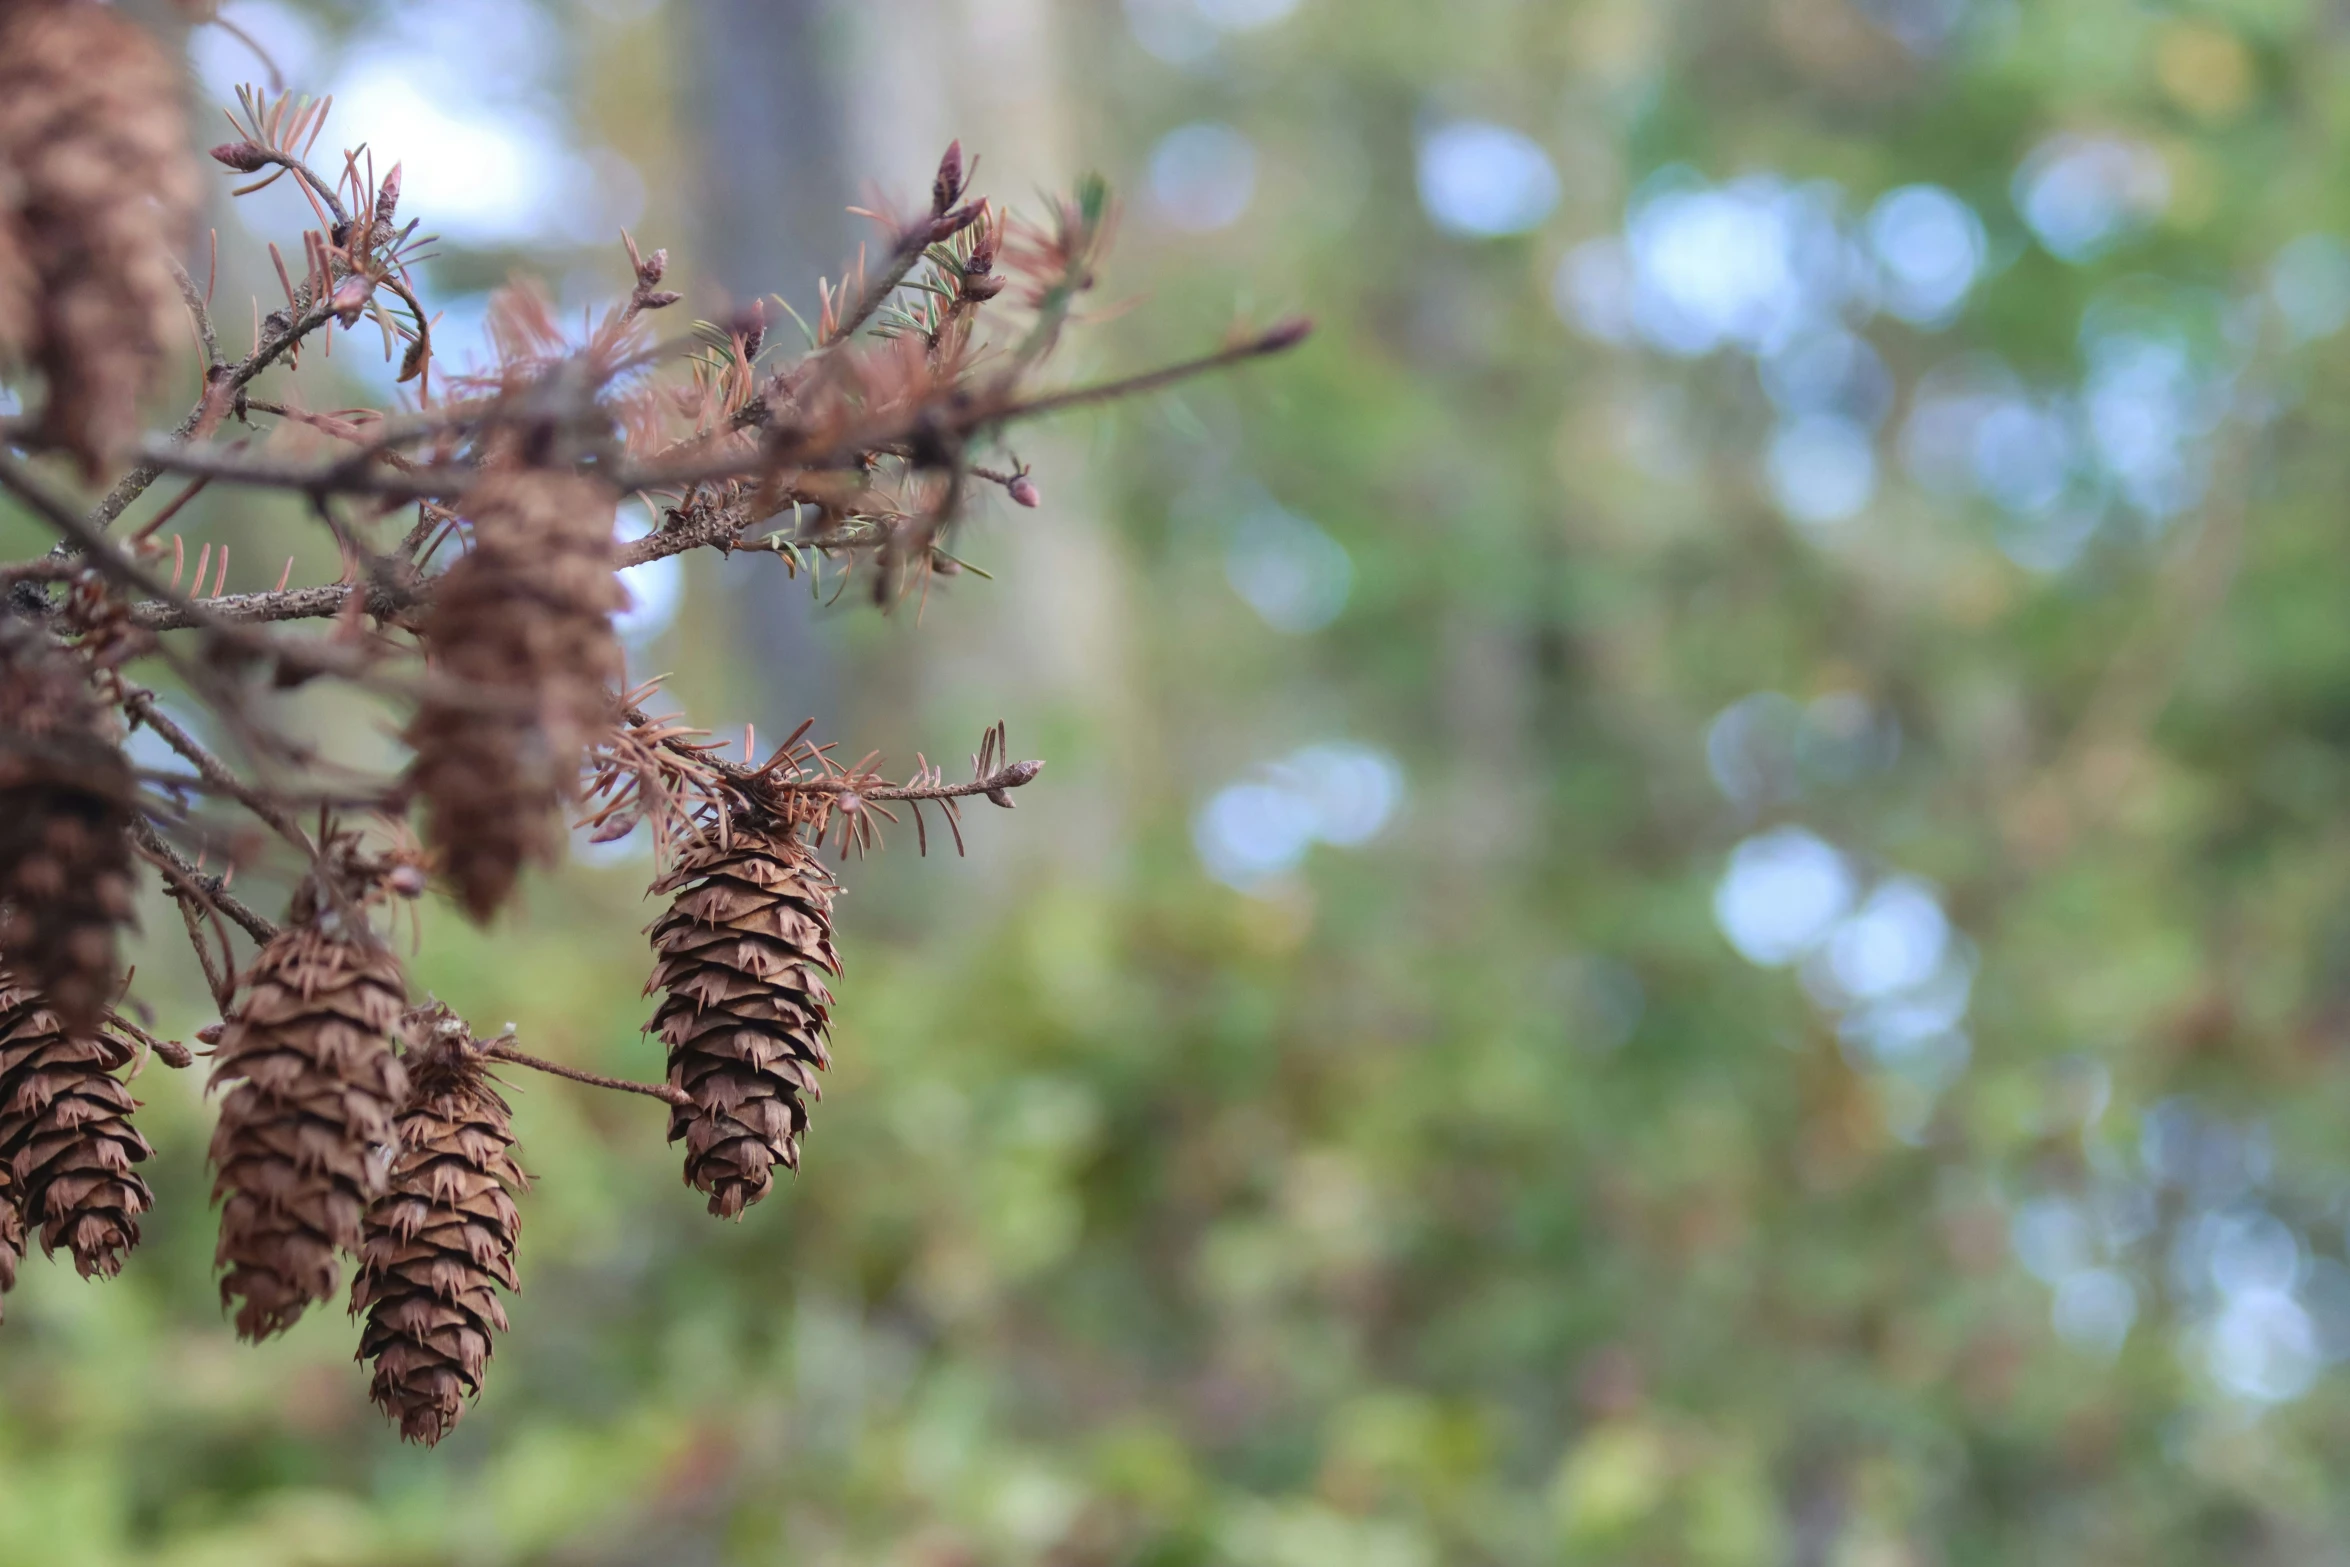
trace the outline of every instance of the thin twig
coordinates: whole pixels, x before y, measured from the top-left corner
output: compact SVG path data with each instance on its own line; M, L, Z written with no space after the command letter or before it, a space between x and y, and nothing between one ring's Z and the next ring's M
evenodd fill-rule
M207 372L220 360L219 342L203 296L179 261L166 252L164 256L198 332Z
M234 407L236 395L280 356L335 316L329 303L321 301L259 343L251 356L230 366L215 361L208 372L205 391L161 448L171 450L211 434ZM146 459L122 476L89 515L89 522L102 533L167 470L162 464ZM71 553L71 545L60 544L60 552Z
M144 1030L118 1010L108 1009L107 1026L128 1034L150 1051L169 1068L183 1069L193 1064L193 1054L183 1045L175 1041L164 1040Z
M228 892L222 879L200 872L165 841L149 822L134 818L133 835L181 891L191 893L238 924L257 942L266 943L278 934L278 926Z
M304 830L290 818L274 798L237 777L232 770L160 709L154 692L134 687L126 689L121 705L127 715L153 732L195 768L200 776L216 790L237 800L310 858L315 859L317 850Z
M1026 760L1005 765L987 776L955 784L861 786L855 778L820 778L769 783L769 787L779 793L819 793L855 796L864 801L938 801L980 796L995 796L1030 783L1046 765L1040 760ZM1010 800L994 801L1006 808L1011 808Z
M1186 361L1139 374L1028 398L975 399L964 407L943 409L928 405L886 416L814 448L734 453L686 462L614 465L607 481L622 494L672 488L689 483L762 477L777 471L834 469L869 453L908 450L910 441L951 442L1015 422L1134 397L1292 347L1307 334L1307 322L1292 320L1244 341ZM170 471L205 475L234 484L317 493L362 494L397 500L446 499L461 496L479 477L471 465L394 472L366 471L347 457L330 464L282 462L169 442L148 442L143 449L145 462Z
M193 896L181 895L175 885L173 894L175 902L217 1008L226 1013L233 998L232 963L216 962L206 937L202 916L209 915L219 935L224 954L233 953L219 911L208 907L200 909L200 900Z
M527 1054L500 1040L494 1040L480 1046L482 1054L592 1086L634 1093L662 1100L676 1106L690 1107L694 1102L686 1090L667 1084L654 1084L596 1074Z

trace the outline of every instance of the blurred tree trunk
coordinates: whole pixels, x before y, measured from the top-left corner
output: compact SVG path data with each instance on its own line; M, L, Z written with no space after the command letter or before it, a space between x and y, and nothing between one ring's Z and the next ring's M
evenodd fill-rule
M1017 455L1035 463L1045 502L1035 511L1013 509L998 496L977 495L958 547L997 574L993 583L963 578L927 604L924 629L883 677L896 686L894 699L871 704L873 718L906 715L928 733L869 733L853 748L966 745L966 734L941 735L937 727L1002 717L1010 723L1015 752L1029 756L1046 732L1063 737L1053 756L1054 797L1050 810L987 822L972 844L982 866L1042 855L1079 865L1099 865L1122 842L1125 807L1154 765L1133 669L1135 599L1129 565L1092 491L1084 448L1066 430L1021 431ZM852 164L887 197L909 198L926 187L941 151L955 137L978 159L977 189L1030 221L1043 218L1041 193L1066 191L1095 158L1080 150L1069 71L1069 24L1056 0L865 0L842 13L855 90L843 106Z
M727 303L738 308L769 294L781 294L812 320L816 278L839 276L853 248L846 208L853 185L843 166L841 73L828 51L830 7L825 0L690 0L689 110L696 139L695 227L704 269ZM749 689L735 694L778 737L812 716L820 733L836 732L839 716L830 653L804 585L787 581L775 557L757 556L729 561L723 577L752 671ZM769 331L788 343L798 328L769 303Z

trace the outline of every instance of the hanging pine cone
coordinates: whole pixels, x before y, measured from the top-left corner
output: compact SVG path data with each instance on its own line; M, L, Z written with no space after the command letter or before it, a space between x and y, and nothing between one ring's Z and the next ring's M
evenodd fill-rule
M650 1024L668 1045L668 1081L692 1096L692 1106L672 1106L669 1140L686 1142L685 1179L708 1196L711 1213L731 1219L769 1192L774 1164L795 1168L809 1102L821 1096L815 1073L830 1064L825 1042L830 998L819 972L840 972L831 937L831 903L837 887L813 854L788 828L778 836L738 826L726 847L704 838L652 890L676 896L668 912L650 928L658 960L646 991L667 990Z
M22 618L0 613L0 949L24 982L46 996L68 1031L80 1037L94 1033L117 989L116 930L134 916L129 825L133 780L122 750L103 732L103 715L82 664Z
M352 1301L352 1314L366 1313L358 1358L375 1361L370 1396L409 1440L433 1446L456 1424L468 1399L478 1395L495 1333L509 1326L493 1286L518 1289L513 1263L520 1219L511 1195L526 1183L512 1156L511 1109L497 1092L462 1024L441 1007L414 1017L424 1041L407 1059L410 1090L398 1120L398 1147L386 1191L368 1211Z
M612 690L625 672L609 617L627 601L613 570L614 496L596 480L525 469L496 474L474 486L461 510L473 523L474 547L439 579L422 637L438 673L476 692L508 699L508 709L428 698L406 734L416 754L412 783L427 807L427 838L465 911L477 922L487 921L509 897L523 863L553 864L565 846L564 808L579 798L582 750L613 720Z
M93 479L137 437L137 402L182 328L179 295L166 258L190 225L200 192L181 113L181 73L144 29L96 0L0 4L0 359L37 367L47 382L42 439L75 453Z
M83 1277L113 1277L140 1234L137 1217L152 1206L152 1191L133 1167L154 1152L129 1121L135 1103L117 1073L134 1059L134 1047L104 1030L72 1035L38 993L0 972L0 1163L8 1164L12 1194L23 1228L39 1227L45 1255L66 1246Z
M385 1156L406 1076L387 1039L403 1013L403 979L395 956L365 932L349 933L330 913L291 924L263 948L246 978L247 993L217 1047L212 1083L229 1088L211 1145L215 1198L222 1203L216 1265L223 1267L222 1300L239 1299L235 1322L240 1336L257 1341L291 1325L310 1302L330 1299L338 1285L336 1251L356 1251L367 1206L384 1188Z

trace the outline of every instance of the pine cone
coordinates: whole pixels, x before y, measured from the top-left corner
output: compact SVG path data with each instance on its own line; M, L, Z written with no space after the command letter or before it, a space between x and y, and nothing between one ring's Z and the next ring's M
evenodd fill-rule
M831 937L831 903L837 888L810 849L788 830L777 836L738 827L727 847L702 839L652 891L676 895L669 911L650 928L658 961L646 991L667 990L650 1024L668 1045L668 1082L689 1092L693 1105L672 1107L669 1139L686 1141L685 1179L709 1197L710 1212L731 1219L769 1192L775 1163L795 1169L809 1101L821 1097L815 1073L830 1064L825 1042L831 998L818 971L840 972Z
M528 470L495 474L472 489L463 508L474 528L474 547L439 579L422 637L438 673L473 690L510 698L511 710L427 699L406 734L417 754L412 783L428 809L427 838L466 912L483 923L508 899L523 863L553 864L566 846L564 808L579 798L582 750L614 719L611 691L625 671L609 617L627 601L613 570L614 496L593 479Z
M116 928L133 917L129 805L134 790L128 762L102 728L103 716L82 664L23 619L0 614L0 949L24 982L45 996L71 1034L93 1035L117 987Z
M0 5L0 358L37 367L48 382L41 435L77 455L93 480L137 437L137 402L181 330L179 296L166 256L185 235L200 195L196 167L186 144L179 70L147 32L111 7L88 0L54 0L50 4Z
M398 1147L387 1192L368 1210L351 1312L367 1314L357 1358L375 1361L370 1396L409 1440L433 1446L457 1423L467 1399L478 1396L494 1333L509 1327L493 1286L518 1289L513 1263L520 1219L512 1196L527 1180L512 1157L511 1109L497 1092L463 1026L441 1008L421 1016L431 1041L408 1058L409 1093L398 1120Z
M263 948L246 978L248 992L217 1046L212 1084L230 1084L210 1151L222 1211L216 1264L224 1268L221 1299L241 1298L235 1321L240 1336L257 1341L292 1325L309 1302L328 1300L338 1288L337 1250L357 1251L368 1203L382 1192L395 1112L406 1090L406 1074L387 1042L403 1011L403 980L395 956L369 936L337 933L324 922L291 924Z
M45 1255L65 1245L83 1277L111 1277L119 1272L123 1255L141 1237L137 1217L152 1206L152 1191L132 1167L154 1152L129 1121L136 1102L115 1074L133 1060L134 1047L105 1031L72 1035L38 993L0 972L0 1162L9 1165L11 1193L21 1226L39 1225ZM14 1249L25 1246L21 1228Z

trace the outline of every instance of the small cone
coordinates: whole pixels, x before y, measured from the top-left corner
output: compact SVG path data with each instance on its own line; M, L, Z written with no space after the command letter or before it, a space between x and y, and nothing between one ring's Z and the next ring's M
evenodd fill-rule
M692 1095L693 1105L672 1107L669 1140L686 1142L685 1179L708 1197L711 1213L732 1219L771 1190L774 1165L796 1168L809 1102L821 1096L816 1072L830 1064L825 1041L831 999L820 975L840 972L830 933L835 885L809 848L788 831L778 836L738 827L726 847L704 838L652 889L675 896L669 911L650 928L658 960L646 991L667 990L649 1026L668 1044L668 1081Z
M509 1327L495 1288L518 1289L513 1263L520 1221L512 1196L526 1181L512 1154L511 1109L496 1091L462 1025L442 1008L422 1016L433 1037L408 1059L410 1090L398 1120L398 1148L386 1191L368 1211L351 1311L366 1318L357 1358L374 1361L370 1396L409 1440L433 1446L456 1424L468 1399L478 1396L494 1333Z
M331 1299L338 1287L337 1251L356 1251L367 1206L385 1187L385 1147L393 1140L393 1117L406 1088L405 1071L387 1042L403 1011L403 981L397 961L379 942L329 929L324 923L295 923L263 947L246 979L247 993L217 1047L212 1083L229 1086L210 1148L221 1215L217 1254L223 1303L236 1299L239 1336L256 1341L291 1326L310 1302Z
M183 330L179 293L165 257L183 241L201 191L182 117L180 71L144 29L95 0L51 0L45 4L0 4L0 362L35 366L48 383L40 430L44 440L76 454L93 480L129 449L139 432L137 403Z
M38 1226L45 1255L66 1246L83 1277L113 1277L140 1236L137 1218L152 1206L152 1191L133 1167L154 1152L129 1121L136 1102L116 1074L134 1058L134 1047L106 1032L72 1035L39 995L0 972L0 1161L8 1164L12 1197L24 1232ZM25 1246L21 1230L15 1250Z
M0 950L21 982L45 997L69 1033L94 1035L118 986L116 932L133 918L131 850L127 834L133 783L123 752L103 730L104 717L82 663L22 618L0 614Z
M614 719L611 691L625 671L609 617L627 601L613 568L614 496L596 480L535 470L495 473L469 491L462 508L474 527L474 547L439 579L422 637L437 673L505 705L427 699L406 734L416 756L412 779L427 812L426 837L462 907L477 923L487 921L509 898L524 863L553 864L566 846L564 808L578 799L583 749Z

